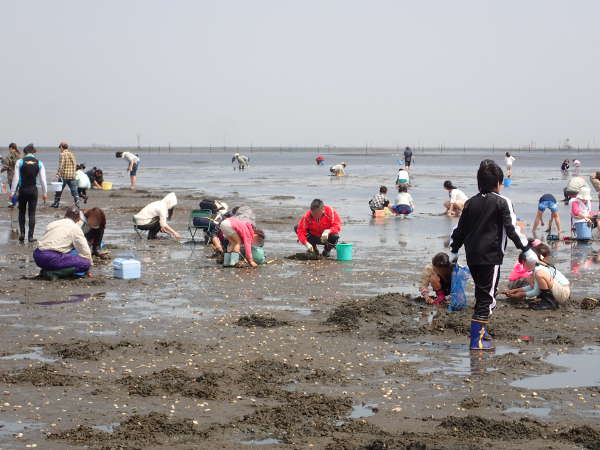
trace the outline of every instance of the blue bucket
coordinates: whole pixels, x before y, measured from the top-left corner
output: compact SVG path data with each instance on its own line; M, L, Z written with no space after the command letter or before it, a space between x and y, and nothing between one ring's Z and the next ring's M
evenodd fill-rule
M223 266L226 267L234 267L239 261L239 253L229 252L224 254L224 259Z
M341 243L336 245L336 248L337 260L342 261L352 261L352 244L346 243Z
M592 227L586 222L578 222L574 224L575 226L576 239L582 241L587 241L592 239Z
M504 178L504 183L503 181L504 187L510 187L511 185L511 178Z

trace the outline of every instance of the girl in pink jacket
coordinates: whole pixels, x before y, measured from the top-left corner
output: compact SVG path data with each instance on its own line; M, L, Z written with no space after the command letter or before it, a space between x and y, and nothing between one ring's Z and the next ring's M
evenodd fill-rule
M252 249L252 245L256 245L263 246L265 235L263 231L258 229L250 222L242 220L234 216L224 220L220 223L220 228L225 238L229 241L228 252L236 253L240 253L242 243L243 244L246 258L251 267L256 267L257 263L253 261Z

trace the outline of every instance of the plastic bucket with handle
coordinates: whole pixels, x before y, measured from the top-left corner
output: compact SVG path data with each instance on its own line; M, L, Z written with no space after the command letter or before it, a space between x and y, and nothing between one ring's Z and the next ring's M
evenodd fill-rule
M61 192L63 183L61 182L51 182L51 187L53 192Z
M105 190L111 190L112 188L113 183L111 182L103 181L102 184L102 189Z
M578 222L574 224L575 228L576 239L579 240L585 241L593 239L592 238L592 228L588 222Z
M265 263L265 257L264 250L262 247L256 246L252 246L252 255L254 262L260 265Z
M336 245L337 260L342 261L351 261L352 259L352 244L346 243L340 243Z

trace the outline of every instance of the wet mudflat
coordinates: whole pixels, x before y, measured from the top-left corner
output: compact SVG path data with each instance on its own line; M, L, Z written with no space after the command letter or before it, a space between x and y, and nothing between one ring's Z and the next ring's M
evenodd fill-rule
M91 279L51 282L29 279L37 274L29 246L2 239L0 342L0 448L78 448L325 448L329 449L438 448L597 448L600 442L600 378L580 375L599 367L598 308L591 302L580 304L583 296L596 297L597 280L580 275L574 301L558 312L532 312L523 305L500 302L490 327L499 349L493 354L471 354L466 347L470 312L453 313L427 305L414 297L416 281L424 260L407 255L389 259L398 249L360 245L363 234L377 226L364 217L348 225L347 234L359 246L352 263L290 259L298 250L290 239L290 220L302 210L298 205L280 205L276 213L267 203L253 203L258 214L268 222L268 258L276 261L255 271L217 267L207 248L166 239L153 242L137 239L130 225L132 212L159 196L156 192L93 192L94 198L111 215L106 241L113 256L134 256L142 261L142 279L129 281L115 280L110 265L98 261ZM202 193L189 191L179 195L183 207L175 215L175 228L184 231L187 221L183 211L195 206ZM391 240L396 231L415 226L419 217L400 223L390 221L379 225L376 236ZM40 228L57 214L53 209L40 210ZM441 233L427 245L442 250L444 237ZM233 195L225 199L232 205L245 200ZM429 246L417 254L431 254Z

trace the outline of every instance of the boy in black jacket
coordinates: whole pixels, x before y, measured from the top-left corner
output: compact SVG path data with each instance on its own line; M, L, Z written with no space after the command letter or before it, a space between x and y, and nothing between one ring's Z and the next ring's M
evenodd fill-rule
M493 160L483 160L477 173L479 193L466 202L458 224L452 233L450 244L452 253L451 262L457 262L459 250L464 243L468 266L475 284L475 305L471 323L470 350L495 350L485 329L492 311L496 305L495 297L499 278L499 269L502 264L508 237L512 240L517 248L523 252L527 262L534 263L538 261L537 256L531 249L527 239L516 225L516 217L510 199L499 194L504 176L501 168Z

